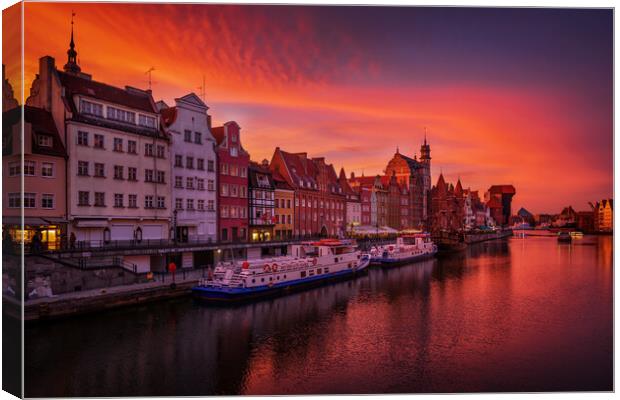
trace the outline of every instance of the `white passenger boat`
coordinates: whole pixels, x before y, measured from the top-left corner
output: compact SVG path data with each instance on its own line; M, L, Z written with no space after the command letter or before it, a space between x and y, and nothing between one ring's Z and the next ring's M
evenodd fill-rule
M407 263L429 258L433 257L437 252L437 247L431 240L430 234L426 233L418 233L420 234L405 235L398 237L395 243L371 248L370 252L371 258L371 263L375 264L388 265Z
M273 294L306 285L323 283L332 280L354 276L364 270L370 263L370 255L364 255L358 250L355 241L349 241L332 239L323 240L292 245L291 255L278 257L232 262L221 262L207 279L201 280L198 285L192 288L193 295L201 299L220 301L249 299Z

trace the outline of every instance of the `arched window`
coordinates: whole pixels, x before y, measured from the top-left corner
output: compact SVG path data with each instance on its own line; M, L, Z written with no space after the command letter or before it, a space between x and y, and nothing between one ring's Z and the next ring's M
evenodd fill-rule
M142 231L141 227L138 227L134 232L134 238L138 243L142 241Z

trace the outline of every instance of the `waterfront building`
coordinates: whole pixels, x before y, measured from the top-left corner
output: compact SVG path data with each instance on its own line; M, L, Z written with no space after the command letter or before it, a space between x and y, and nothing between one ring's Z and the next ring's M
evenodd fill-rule
M613 232L613 199L604 199L593 205L594 217L594 227L596 231L601 232Z
M276 222L275 211L275 185L269 168L268 161L265 159L261 165L251 161L248 168L248 192L249 218L250 240L254 242L259 241L269 241L273 239L274 235L274 227Z
M172 220L173 236L178 242L199 241L217 241L217 226L216 155L215 151L216 143L211 131L210 117L207 113L208 107L196 94L191 93L182 97L175 99L175 106L169 107L163 102L158 102L162 121L166 128L170 137L170 161L172 174L170 181L172 188Z
M511 224L519 224L524 222L528 224L533 227L535 224L535 220L534 215L524 208L522 207L517 211L516 215L511 218Z
M216 151L219 165L218 174L218 198L219 214L218 218L219 240L223 242L239 242L248 240L249 215L248 210L248 169L250 157L248 152L244 149L241 143L240 127L236 122L230 121L219 127L213 128L212 131L217 143Z
M371 189L367 187L358 187L356 191L359 193L361 208L361 226L367 226L371 225L372 214L371 209L372 209L371 205L372 201L373 193Z
M309 158L306 153L291 153L284 151L277 147L274 152L270 165L270 171L279 173L294 190L295 203L294 208L294 236L337 236L345 233L345 227L346 197L342 188L338 182L338 178L332 164L326 164L324 157Z
M356 177L353 173L348 182L353 190L360 192L360 200L363 201L362 207L368 210L368 202L370 211L369 216L369 224L365 223L361 225L368 225L373 228L379 233L380 228L388 227L388 191L384 186L383 179L381 175L371 176L364 176ZM364 196L364 189L370 194Z
M503 226L509 224L511 215L512 215L511 208L512 197L517 193L513 185L492 185L485 194L485 201L490 209L491 216L498 225Z
M385 170L385 175L390 176L395 175L399 184L407 189L409 195L407 219L407 223L401 228L421 228L428 227L430 223L431 207L431 150L425 135L424 141L420 149L420 160L415 156L411 158L400 153L398 147L392 159L388 163Z
M465 229L465 199L460 179L455 186L446 182L442 174L440 174L437 183L431 190L432 201L431 208L433 213L432 216L431 229L433 232L444 231L460 231Z
M343 167L341 169L338 180L346 196L346 227L348 234L352 233L355 227L361 225L362 221L362 207L359 192L355 191L349 184Z
M555 219L552 225L558 227L571 227L575 226L577 217L577 212L571 207L573 206L569 206L563 208L561 212Z
M585 233L590 233L595 232L595 224L594 215L595 215L594 211L578 211L576 218L576 227L580 230Z
M82 72L78 63L72 34L67 62L62 70L58 70L52 57L47 56L40 59L38 75L32 84L27 105L45 109L52 115L69 156L67 167L68 234L75 235L78 245L98 246L116 241L136 241L168 239L169 234L170 212L170 185L169 138L159 120L159 115L150 91L130 87L120 88L93 80L91 75ZM162 266L165 258L153 256L136 262L141 270L154 265Z
M383 175L381 179L382 186L386 194L386 226L387 226L393 229L400 230L406 228L406 226L401 226L401 198L402 190L397 180L394 171L391 176Z
M55 250L61 246L61 236L66 239L66 219L67 215L65 174L67 154L52 116L47 110L28 106L13 108L3 113L3 227L14 243L24 242L28 248L37 234L36 243L41 243L41 249ZM22 111L24 120L23 129L23 154L22 151ZM22 207L24 215L24 224L22 230Z
M277 240L289 239L293 237L294 223L294 197L294 190L278 172L274 171L272 175L275 187L275 220L276 222L274 228L276 241Z

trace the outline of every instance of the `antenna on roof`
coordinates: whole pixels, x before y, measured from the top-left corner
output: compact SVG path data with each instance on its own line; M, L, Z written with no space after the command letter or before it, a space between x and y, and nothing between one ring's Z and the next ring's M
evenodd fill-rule
M153 67L151 67L144 73L148 75L148 90L151 90L152 88L152 72L156 69Z
M203 102L206 102L205 98L206 96L206 90L205 77L203 73L202 80L202 85L197 88L200 90L199 95Z

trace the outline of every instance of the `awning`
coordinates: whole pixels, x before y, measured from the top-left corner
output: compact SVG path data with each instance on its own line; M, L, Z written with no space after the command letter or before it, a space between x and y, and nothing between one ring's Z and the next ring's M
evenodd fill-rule
M67 223L66 219L55 217L24 217L24 225L40 226L41 225L55 225ZM9 225L21 225L22 221L21 217L17 216L2 216L2 223Z
M93 227L104 227L108 226L108 224L107 219L99 219L97 220L75 220L75 223L77 227L82 227L86 228Z

